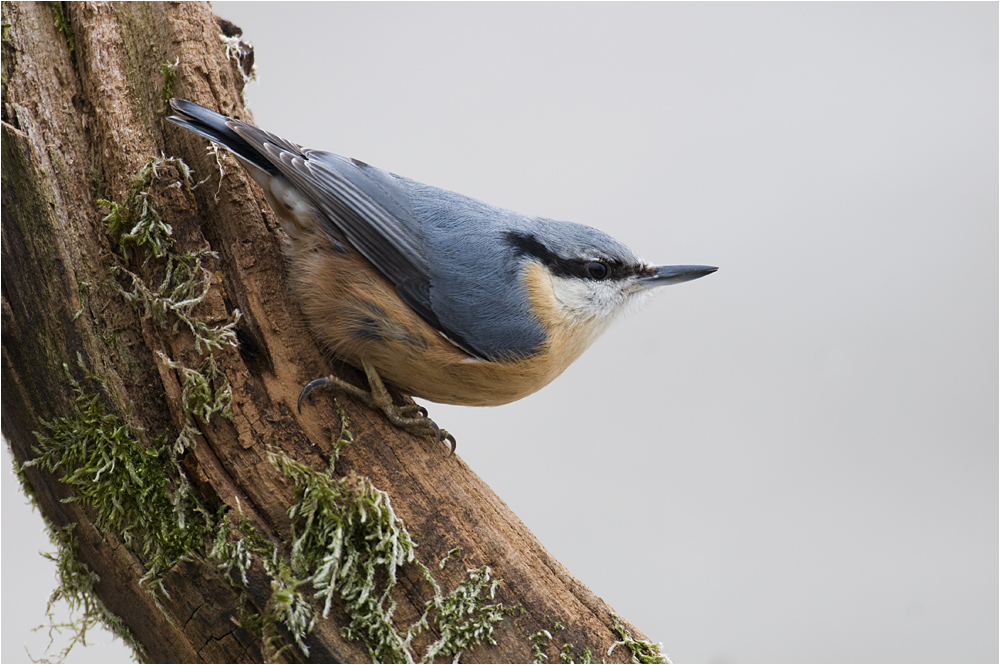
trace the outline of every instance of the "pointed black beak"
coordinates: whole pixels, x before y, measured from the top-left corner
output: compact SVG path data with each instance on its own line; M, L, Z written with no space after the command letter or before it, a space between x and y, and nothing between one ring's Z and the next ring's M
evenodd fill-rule
M653 268L654 272L638 279L639 286L644 289L654 287L684 282L700 278L717 271L718 267L695 265L680 265L678 266L657 266Z

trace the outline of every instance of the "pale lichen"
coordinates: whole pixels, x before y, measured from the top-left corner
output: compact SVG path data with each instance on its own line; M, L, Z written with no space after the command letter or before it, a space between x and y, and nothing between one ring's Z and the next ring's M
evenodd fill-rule
M143 166L132 180L124 204L105 199L98 199L97 203L109 208L110 212L103 219L108 228L118 235L119 249L122 255L127 257L127 247L130 243L156 257L162 257L173 244L172 226L162 219L157 201L148 191L154 179L159 177L158 169L167 166L174 166L181 177L171 186L180 188L192 186L191 170L181 159L162 156L152 159Z
M610 613L613 631L620 638L610 646L607 652L608 656L620 645L625 646L631 653L633 663L670 663L669 658L662 653L662 644L643 640L635 640L616 614Z
M209 292L211 275L201 262L210 252L174 253L173 227L162 218L159 204L149 191L165 166L173 167L179 176L165 186L191 190L191 172L182 160L160 157L149 160L132 180L124 205L100 199L111 211L103 220L118 237L120 253L127 258L129 247L137 250L144 267L152 260L161 259L164 277L157 288L150 288L139 276L120 265L116 268L133 278L129 292L116 283L117 289L161 327L174 334L184 326L192 333L196 352L204 357L197 368L189 368L165 356L161 359L181 376L184 422L176 438L164 434L144 445L141 429L107 410L101 391L88 390L62 365L74 399L69 414L40 422L43 431L36 432L35 458L23 465L45 469L74 490L69 499L89 507L96 528L116 534L147 568L142 581L148 584L157 605L163 608L158 597L167 595L162 579L177 563L202 550L216 519L194 496L179 457L194 441L199 420L207 423L215 414L230 418L231 388L211 351L236 344L234 328L240 314L236 311L228 323L212 326L194 311ZM79 599L90 617L100 601L77 593L86 578L81 574L65 578L53 597ZM68 570L77 564L75 548L60 547L59 566ZM108 391L103 379L90 372L78 358L89 380ZM109 614L100 620L117 626L121 621ZM79 284L81 301L89 291L90 284ZM81 636L89 624L83 620ZM64 580L76 580L74 587Z
M241 95L241 101L244 109L249 109L248 103L245 92L248 84L258 78L253 58L253 46L248 42L244 41L241 35L228 36L224 34L219 34L219 38L225 47L225 54L226 58L235 62L242 78Z
M533 663L542 663L550 659L546 652L555 638L553 634L564 630L565 626L559 621L553 621L550 627L552 631L543 629L529 636L529 643L532 649ZM572 643L565 642L561 647L557 656L560 661L568 664L575 663L588 664L592 662L593 653L588 646L579 651Z
M341 630L345 638L362 642L375 662L429 662L438 657L459 658L464 651L486 642L495 644L494 632L497 625L512 609L494 601L499 581L493 578L489 566L468 570L465 578L445 596L429 570L416 556L416 545L402 521L396 515L387 494L374 487L368 478L353 475L341 478L332 475L336 451L327 472L316 470L271 450L269 461L295 484L295 502L289 510L292 530L288 557L279 556L278 549L259 538L252 526L243 521L235 529L225 520L211 552L233 583L245 585L255 554L272 580L272 593L261 622L280 621L303 653L308 655L307 638L316 620L330 616L335 600L347 615L348 623ZM420 618L405 628L397 627L394 618L399 570L410 565L432 586L432 596L424 604ZM439 637L418 656L414 646L415 637L431 628ZM340 445L352 439L343 413ZM445 560L459 556L457 547ZM307 597L304 584L313 590ZM268 651L276 651L273 640ZM232 538L237 531L244 535Z

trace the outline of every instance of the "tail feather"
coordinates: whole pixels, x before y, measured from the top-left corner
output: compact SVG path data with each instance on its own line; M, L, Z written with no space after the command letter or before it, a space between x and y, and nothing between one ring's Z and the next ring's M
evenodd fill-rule
M229 118L200 105L180 98L171 98L170 105L178 115L168 116L168 120L228 149L244 160L272 175L278 175L279 171L275 167L266 157L234 131L233 124L246 124L241 121Z

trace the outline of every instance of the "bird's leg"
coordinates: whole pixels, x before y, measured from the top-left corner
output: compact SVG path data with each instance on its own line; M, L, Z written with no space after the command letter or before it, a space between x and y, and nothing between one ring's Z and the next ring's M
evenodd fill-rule
M371 408L376 408L382 411L392 424L415 435L434 434L435 442L439 442L443 439L449 442L451 451L449 455L454 453L456 446L455 438L429 418L426 409L419 405L396 405L376 369L366 362L362 364L369 382L370 392L361 389L333 375L319 378L308 383L300 393L298 400L298 410L311 391L320 387L339 390L359 399Z
M366 362L362 363L369 382L374 405L381 409L386 416L394 425L416 434L422 433L429 430L434 434L436 443L444 439L450 441L451 453L455 451L456 443L454 437L428 417L426 409L416 404L399 406L394 404L391 396L375 368ZM416 416L408 415L414 413L420 414Z

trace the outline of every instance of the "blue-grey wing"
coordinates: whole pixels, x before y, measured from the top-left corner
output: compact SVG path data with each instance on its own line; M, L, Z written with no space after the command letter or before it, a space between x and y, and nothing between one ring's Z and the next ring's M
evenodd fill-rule
M193 102L175 98L170 102L177 115L170 116L169 120L229 149L246 161L269 174L286 178L310 201L328 226L327 232L339 241L347 240L389 280L405 303L428 323L472 355L487 358L494 355L493 349L485 349L464 337L461 327L451 329L438 318L432 302L432 265L428 257L428 246L421 221L413 213L408 192L399 185L403 179L355 160L305 148L239 120L227 117Z
M493 361L528 355L537 349L544 337L523 301L516 299L521 291L512 281L518 278L505 262L499 235L495 234L502 213L513 214L464 196L402 178L359 161L326 152L304 148L248 124L230 121L229 126L307 197L328 223L392 283L400 297L425 321L469 355ZM495 239L497 244L487 248L481 243Z
M232 128L245 140L264 155L324 216L352 245L395 285L429 283L430 273L423 239L419 223L406 208L406 203L387 181L377 182L368 174L376 169L361 170L362 164L333 154L306 149L250 125L241 123ZM419 304L429 308L430 302Z
M479 356L494 360L512 360L529 356L537 352L546 338L545 332L530 306L522 279L524 263L509 241L508 234L512 231L529 232L537 227L539 220L462 195L401 178L400 183L407 191L411 209L427 230L428 255L433 258L430 297L435 315L445 329L459 331Z
M474 199L412 181L360 162L330 153L306 149L247 124L230 120L228 126L271 164L315 205L338 235L342 235L391 282L400 296L420 317L470 355L493 361L526 356L536 351L546 336L528 308L519 284L520 273L513 268L503 234L505 229L530 223L525 216L479 202Z

